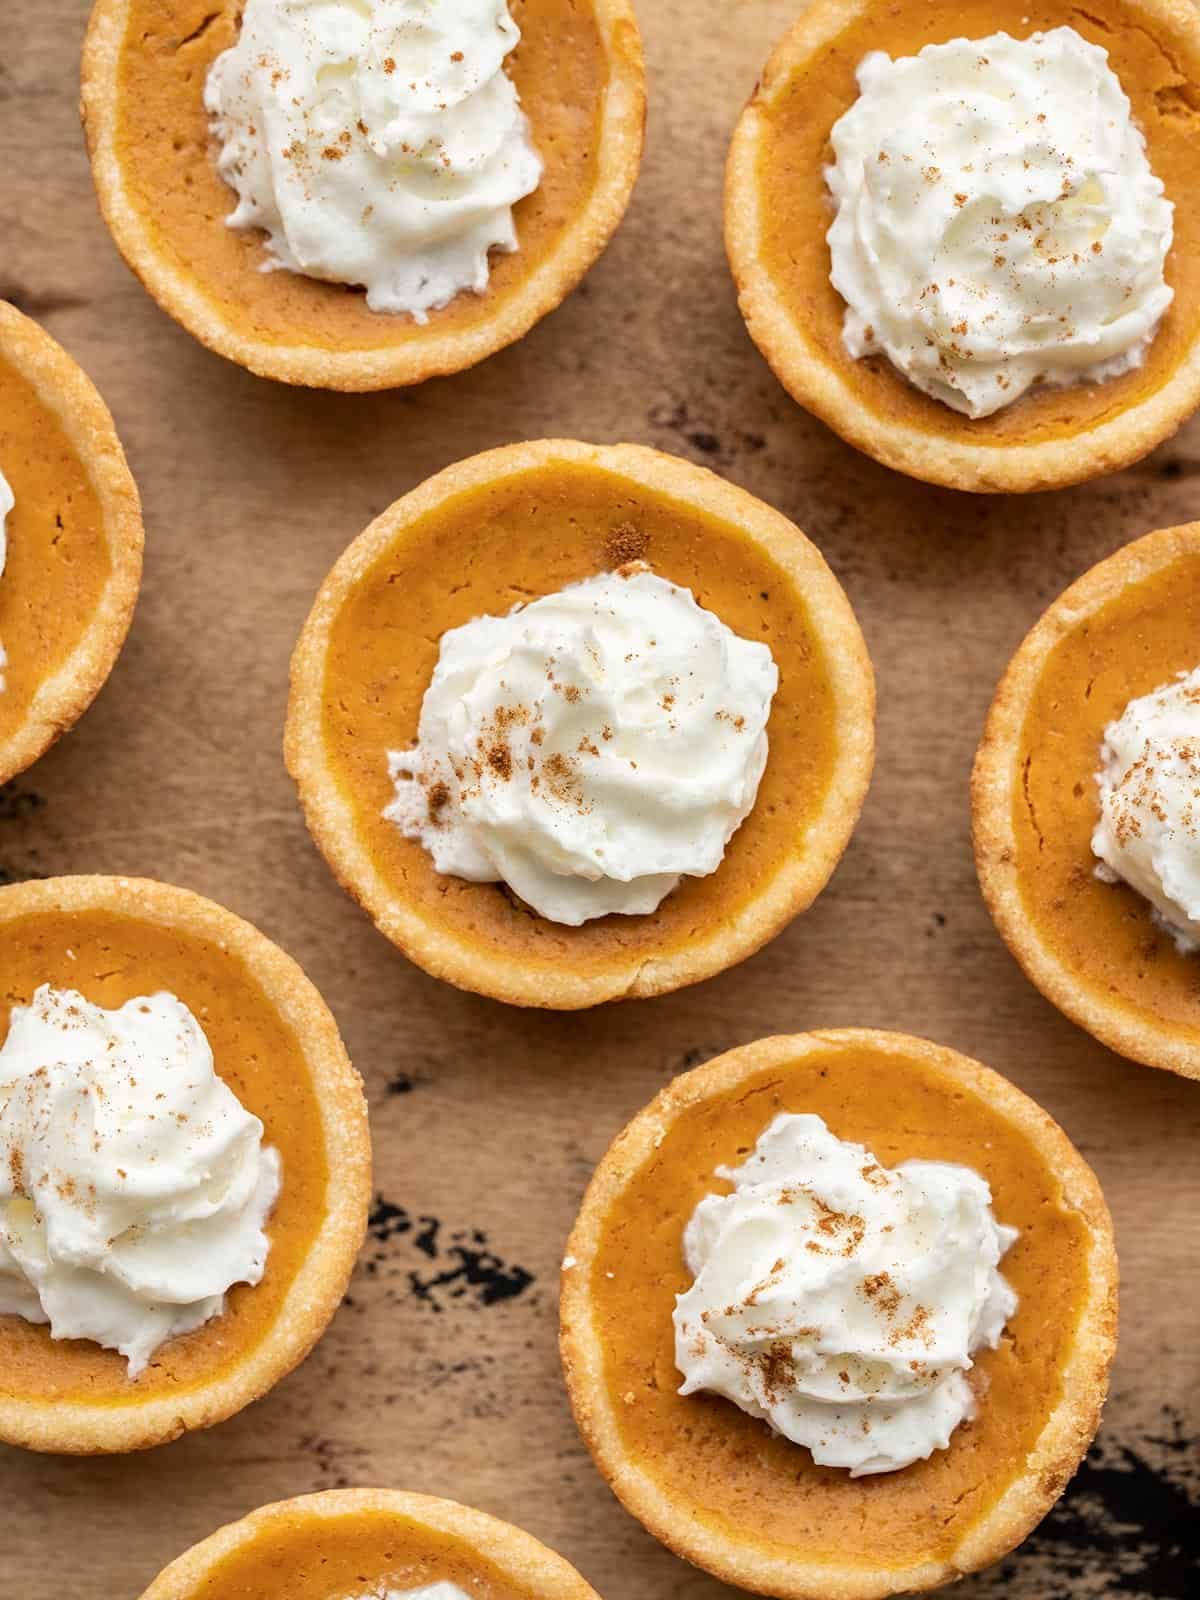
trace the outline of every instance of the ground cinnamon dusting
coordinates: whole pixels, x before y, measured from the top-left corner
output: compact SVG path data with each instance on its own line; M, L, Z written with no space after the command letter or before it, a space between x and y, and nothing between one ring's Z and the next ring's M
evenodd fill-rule
M1200 765L1195 748L1186 740L1175 740L1160 746L1147 744L1144 754L1133 762L1112 794L1113 829L1118 845L1127 849L1132 840L1142 837L1143 829L1137 808L1142 808L1164 825L1169 819L1162 792L1157 782L1159 765L1173 757L1187 766L1190 777L1194 782L1200 780ZM1181 820L1185 832L1194 840L1197 835L1196 819L1193 808L1188 804ZM1194 691L1184 693L1186 698L1193 699Z
M488 764L492 771L504 781L509 781L512 776L513 765L511 751L508 745L497 741L489 749L487 753Z
M585 809L579 779L577 763L556 751L543 762L543 773L550 792L554 799L562 803L575 805L581 812Z
M893 1330L889 1336L889 1344L894 1347L902 1343L918 1341L928 1347L932 1342L932 1333L929 1327L930 1313L924 1305L917 1305L909 1321L905 1326Z
M866 1221L859 1215L837 1211L814 1194L810 1197L819 1215L816 1222L816 1230L830 1242L828 1249L816 1243L815 1248L826 1254L839 1254L848 1258L854 1254L861 1245L866 1231Z
M644 559L649 546L649 535L628 521L619 525L609 534L604 550L606 565L612 569L620 569Z
M889 1274L884 1271L864 1278L861 1290L865 1297L887 1316L892 1316L899 1309L903 1298Z
M497 708L494 714L494 720L497 727L504 729L514 726L524 726L528 724L529 718L529 711L524 705L502 706Z
M436 826L441 821L442 815L451 798L451 794L448 786L444 781L438 781L429 787L427 795L427 806L429 821Z
M764 1395L769 1403L776 1403L793 1388L792 1348L789 1342L780 1340L767 1346L751 1360L752 1365L757 1368Z

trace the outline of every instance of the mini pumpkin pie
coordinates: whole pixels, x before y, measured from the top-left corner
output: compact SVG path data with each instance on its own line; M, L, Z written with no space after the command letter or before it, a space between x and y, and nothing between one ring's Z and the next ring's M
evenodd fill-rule
M598 1466L628 1510L672 1550L731 1584L789 1600L860 1600L933 1588L996 1561L1030 1531L1062 1491L1096 1431L1115 1343L1117 1272L1111 1223L1095 1177L1051 1118L999 1075L946 1049L901 1035L849 1029L759 1041L675 1079L617 1138L592 1179L562 1267L562 1352L575 1417Z
M38 759L84 713L107 679L127 635L140 585L143 535L139 498L108 410L85 374L49 335L10 305L0 301L0 784L8 781Z
M962 490L1019 492L1064 486L1128 466L1168 437L1200 404L1200 212L1194 185L1195 148L1200 137L1200 33L1192 0L1104 0L1087 8L995 0L898 6L888 0L815 0L779 45L737 127L727 173L726 237L742 310L753 338L792 395L855 446L900 472Z
M370 9L348 0L314 9L298 0L96 0L83 56L83 115L100 204L117 246L158 303L207 346L265 377L331 389L368 390L407 385L466 368L518 339L565 298L599 256L624 214L640 165L645 111L644 70L637 22L627 0L484 0L433 6L414 24L411 7L384 0Z
M664 992L712 975L750 955L817 896L843 852L863 803L873 755L874 682L862 636L844 594L815 548L785 518L711 473L646 448L543 441L490 452L448 469L391 507L348 549L322 588L294 655L286 754L314 837L340 879L392 941L435 976L514 1004L566 1008Z
M110 878L65 878L0 888L0 1156L0 1439L32 1449L84 1455L146 1448L220 1421L260 1397L307 1355L341 1301L363 1235L369 1199L369 1147L363 1094L326 1006L296 965L247 923L194 894L157 883Z
M444 1499L392 1490L335 1490L304 1496L265 1507L215 1533L174 1562L151 1585L141 1600L275 1600L284 1593L288 1600L596 1600L595 1592L565 1560L523 1531L492 1516Z
M983 892L1000 932L1031 980L1058 1008L1112 1049L1143 1063L1200 1078L1200 903L1193 889L1200 862L1195 800L1200 784L1200 646L1200 523L1154 533L1129 545L1085 574L1052 605L1018 650L997 692L976 761L973 785L975 852Z

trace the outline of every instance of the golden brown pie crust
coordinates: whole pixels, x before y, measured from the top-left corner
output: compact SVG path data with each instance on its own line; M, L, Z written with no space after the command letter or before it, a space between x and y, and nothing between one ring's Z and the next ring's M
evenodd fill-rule
M8 518L8 559L0 584L0 641L8 656L0 702L0 784L8 781L38 759L85 711L106 681L128 633L140 585L144 539L139 499L109 412L87 376L48 334L6 302L0 301L0 464L17 501Z
M1131 701L1200 666L1200 522L1145 536L1093 568L1056 600L1019 648L997 692L976 761L973 784L974 849L983 892L1000 932L1032 982L1065 1014L1111 1048L1142 1063L1200 1079L1200 958L1181 954L1153 920L1150 903L1130 888L1097 880L1090 840L1099 815L1096 778L1105 729Z
M570 1009L620 997L657 995L709 976L749 956L816 897L835 868L860 812L873 760L874 682L861 632L842 590L815 548L780 514L703 469L645 448L541 441L490 452L449 468L390 508L348 549L323 586L294 654L286 752L311 832L342 883L405 954L437 977L514 1004ZM385 754L411 747L444 631L622 564L635 547L660 575L690 589L735 631L769 642L782 675L769 726L771 753L755 810L735 835L716 874L685 882L651 917L604 917L575 929L537 918L498 885L468 883L436 873L428 853L382 816L393 794Z
M564 1259L561 1315L564 1368L577 1423L602 1473L628 1510L673 1551L733 1585L789 1600L862 1600L929 1589L990 1564L1026 1536L1057 1499L1096 1432L1116 1338L1117 1268L1111 1221L1095 1177L1054 1121L1007 1080L954 1052L914 1038L866 1030L841 1030L758 1041L677 1078L618 1136L592 1179ZM860 1479L814 1464L810 1455L716 1395L679 1396L671 1313L690 1280L682 1253L683 1228L701 1197L724 1187L714 1168L740 1162L777 1114L816 1112L839 1138L861 1142L885 1165L916 1158L963 1162L988 1178L997 1217L1021 1231L1003 1266L1021 1301L997 1350L978 1354L973 1375L980 1415L956 1429L949 1447L902 1471Z
M926 481L966 490L1020 492L1066 486L1128 466L1164 440L1200 405L1200 211L1195 182L1195 151L1200 139L1200 24L1193 0L1094 0L1082 7L1055 0L931 0L908 6L891 0L814 0L777 48L737 128L728 162L725 238L748 330L787 389L846 440L890 467ZM1110 383L1034 391L990 418L968 419L909 384L883 355L855 361L842 342L844 303L830 282L830 259L825 237L833 215L823 174L832 157L827 135L857 97L856 67L870 50L910 56L929 43L1006 31L1019 38L1065 24L1107 50L1147 140L1149 159L1175 205L1175 239L1166 272L1177 294L1142 368Z
M180 1557L153 1582L141 1600L296 1600L357 1600L366 1588L372 1596L380 1584L405 1592L441 1581L455 1583L477 1600L598 1600L593 1590L565 1560L523 1531L492 1516L450 1501L399 1490L331 1490L269 1505L218 1531Z
M410 318L371 313L361 292L283 271L262 273L262 237L225 226L237 198L218 175L202 95L209 66L239 36L241 8L237 0L95 0L83 58L83 115L100 206L122 256L162 307L205 345L256 373L295 384L358 391L404 386L467 368L518 339L565 298L602 252L623 216L639 169L645 118L645 80L640 37L630 0L514 0L511 9L524 37L508 64L547 166L540 189L514 208L521 249L513 255L493 255L490 285L484 295L462 294L422 327Z
M139 1379L129 1380L123 1358L88 1341L53 1341L47 1328L0 1316L0 1439L34 1450L91 1455L145 1448L222 1421L267 1392L308 1354L340 1304L363 1237L370 1197L370 1151L363 1092L325 1003L296 964L248 923L191 892L146 880L81 877L45 880L0 888L0 1038L7 1033L11 1006L28 1002L41 982L74 989L107 1008L160 989L176 993L200 1020L213 1047L217 1071L265 1125L265 1138L283 1157L283 1189L267 1226L272 1248L261 1284L231 1289L225 1315L161 1347Z

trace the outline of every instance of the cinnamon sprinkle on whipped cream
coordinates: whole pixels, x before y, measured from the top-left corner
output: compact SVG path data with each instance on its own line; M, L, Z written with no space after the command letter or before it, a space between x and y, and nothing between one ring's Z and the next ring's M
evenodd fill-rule
M911 1161L886 1169L863 1146L837 1139L818 1116L782 1114L766 1129L744 1166L717 1170L733 1191L703 1198L686 1227L683 1250L694 1284L678 1298L674 1315L676 1364L684 1376L683 1395L706 1391L723 1396L812 1454L815 1461L859 1476L899 1470L948 1445L954 1429L977 1413L970 1375L977 1351L996 1347L1018 1304L998 1265L1018 1234L995 1221L987 1182L970 1168L933 1161Z
M263 1127L216 1073L210 1045L195 1017L179 999L163 992L108 1011L74 992L41 986L28 1006L15 1006L0 1057L0 1312L49 1325L52 1338L90 1340L127 1357L129 1376L136 1379L165 1341L200 1327L223 1311L227 1291L237 1283L258 1284L271 1248L264 1227L281 1189L279 1152L262 1146Z
M482 616L443 635L434 676L423 701L416 747L388 756L396 796L384 814L429 851L437 872L475 882L504 882L542 917L572 927L609 913L642 914L653 912L684 877L715 872L733 835L754 806L768 754L767 723L779 676L768 646L741 638L682 589L634 561L498 616Z
M267 269L280 268L336 283L365 287L368 307L378 313L409 313L420 324L464 291L485 292L490 278L489 252L513 253L519 247L512 207L539 187L543 168L515 87L503 66L521 36L503 0L247 0L237 43L218 57L208 75L204 100L219 144L218 171L239 197L228 226L267 234Z
M846 303L843 342L855 359L881 352L916 387L972 418L984 418L1015 402L1035 384L1060 386L1109 380L1141 366L1173 296L1163 271L1173 239L1173 206L1150 166L1144 138L1105 51L1066 26L1019 40L1002 33L980 40L957 39L896 60L874 51L858 67L859 97L831 131L835 160L825 174L837 212L829 234L833 284Z

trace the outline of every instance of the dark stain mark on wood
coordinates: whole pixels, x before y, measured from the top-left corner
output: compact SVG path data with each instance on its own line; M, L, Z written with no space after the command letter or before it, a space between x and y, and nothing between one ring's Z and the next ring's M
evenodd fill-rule
M17 822L25 820L34 813L44 809L46 802L44 797L35 791L23 787L17 781L0 786L0 822Z
M766 448L766 439L761 433L736 430L725 437L713 427L701 422L693 417L687 403L682 401L672 405L658 405L650 411L648 420L653 428L679 436L695 453L712 458L719 457L733 459L742 454L757 454Z
M46 288L35 290L7 280L0 280L0 299L6 300L25 315L37 319L52 315L57 312L81 309L90 304L88 297L61 290Z
M1183 1414L1167 1410L1161 1431L1129 1442L1102 1434L1058 1505L1015 1555L976 1581L972 1593L985 1600L1013 1592L1019 1578L1042 1600L1074 1600L1091 1593L1106 1600L1194 1600L1200 1592L1200 1440L1185 1431Z
M359 1467L351 1468L345 1457L349 1456L356 1463L368 1459L368 1451L360 1446L347 1446L316 1435L307 1435L300 1440L300 1450L311 1456L317 1470L319 1481L318 1486L322 1489L340 1489L349 1487L358 1480Z
M369 1230L379 1249L364 1263L367 1277L378 1277L383 1261L391 1256L398 1240L431 1263L428 1269L418 1264L403 1270L411 1297L437 1313L461 1307L480 1309L518 1298L534 1286L535 1276L524 1267L507 1262L492 1249L487 1233L477 1228L448 1229L440 1219L415 1214L380 1197L370 1215Z
M687 431L684 436L689 444L695 449L705 454L719 454L721 447L721 442L717 435L709 431L701 429Z
M407 1095L420 1088L429 1086L433 1081L432 1077L420 1071L396 1073L386 1084L385 1093L388 1098L392 1098Z
M18 828L36 814L45 808L46 802L42 795L14 781L0 787L0 827L7 825ZM10 851L17 841L5 838L7 860L0 864L0 885L38 878L43 878L47 875L27 864L21 866ZM18 850L16 854L24 854L25 850ZM36 857L36 850L31 854Z
M723 1053L732 1046L726 1044L705 1044L693 1045L681 1057L678 1070L685 1071L695 1068Z
M1129 476L1145 477L1170 482L1180 481L1200 476L1200 460L1178 455L1167 455L1160 453L1151 456L1139 464L1129 469Z

